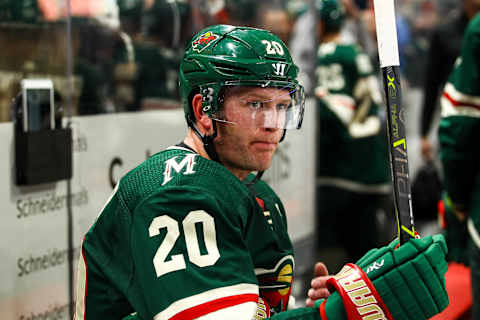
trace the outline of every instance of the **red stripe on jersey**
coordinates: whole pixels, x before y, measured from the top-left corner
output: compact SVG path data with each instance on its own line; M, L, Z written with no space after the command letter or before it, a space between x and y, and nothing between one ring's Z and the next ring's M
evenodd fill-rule
M443 96L450 101L451 104L455 107L461 106L470 107L480 110L480 105L475 104L473 103L458 101L456 100L452 97L446 92L443 92Z
M257 303L258 299L258 294L240 294L242 295L237 295L226 297L221 298L198 305L185 310L178 313L174 316L168 320L188 320L195 319L199 317L215 311L248 302L253 302Z

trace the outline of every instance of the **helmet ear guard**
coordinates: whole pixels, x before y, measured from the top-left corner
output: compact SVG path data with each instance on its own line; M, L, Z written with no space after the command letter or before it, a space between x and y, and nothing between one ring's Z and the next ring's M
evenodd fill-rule
M222 91L222 86L218 83L208 83L210 84L200 85L200 92L202 96L202 111L208 114L211 119L214 113L218 110L220 101L220 96L223 102L223 98L220 94L221 89Z
M202 112L207 113L212 122L213 133L211 135L203 134L200 131L197 126L197 121L194 110L192 105L189 105L191 112L185 114L186 120L188 125L202 142L205 150L209 157L213 160L219 162L218 155L215 149L213 141L217 135L217 130L216 121L214 120L209 112L212 108L212 103L209 99L205 99L205 95L202 95ZM191 92L192 99L195 94L198 94L196 90ZM205 89L200 89L200 92L205 91ZM211 90L206 90L210 94Z

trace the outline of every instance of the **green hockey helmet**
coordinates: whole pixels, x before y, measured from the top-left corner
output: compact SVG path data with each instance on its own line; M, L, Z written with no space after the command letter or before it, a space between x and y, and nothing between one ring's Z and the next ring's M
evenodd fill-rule
M186 48L184 57L181 64L179 78L180 90L187 122L189 126L195 129L195 117L193 113L191 102L194 95L200 93L203 97L202 109L211 118L220 122L257 127L266 127L288 129L299 129L302 123L304 107L304 95L303 88L297 81L298 67L294 64L287 48L281 40L270 32L265 30L246 27L238 27L226 25L214 25L206 28L196 34ZM249 121L238 122L222 113L223 98L228 89L238 87L257 87L270 89L268 96L263 100L246 96L242 103L250 109ZM276 119L264 120L275 113ZM269 110L272 104L276 107L274 111ZM277 118L281 113L281 119Z
M345 9L341 3L337 0L316 0L315 5L318 16L328 29L333 30L339 30L343 23L345 18L346 12L345 14Z

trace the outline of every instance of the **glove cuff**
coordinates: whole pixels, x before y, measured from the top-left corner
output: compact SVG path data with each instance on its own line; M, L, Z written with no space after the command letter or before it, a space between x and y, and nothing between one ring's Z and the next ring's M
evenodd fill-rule
M270 307L260 296L258 299L256 313L252 320L255 319L265 319L270 317L271 315Z
M326 313L326 312L325 308L327 299L324 299L319 308L320 316L321 316L321 320L328 320Z
M327 280L327 286L331 289L336 289L342 298L345 310L347 315L347 319L360 320L367 316L375 316L375 319L382 319L393 320L393 317L367 275L361 268L354 264L347 263L336 276ZM326 299L320 307L320 313L323 319L327 319L325 308Z

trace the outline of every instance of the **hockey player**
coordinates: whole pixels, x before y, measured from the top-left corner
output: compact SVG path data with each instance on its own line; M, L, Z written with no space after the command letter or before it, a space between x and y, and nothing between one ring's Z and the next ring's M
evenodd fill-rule
M463 41L460 55L445 87L441 98L442 116L439 127L440 158L442 162L447 196L444 203L447 208L446 217L447 239L452 246L454 254L449 257L457 261L467 251L467 261L470 265L473 294L473 319L480 319L480 152L478 148L478 139L480 132L480 14L476 14L467 27ZM462 237L468 238L468 247L458 247Z
M430 130L434 121L434 116L436 112L438 97L442 91L454 66L454 62L460 53L461 45L465 30L468 23L480 9L480 0L463 0L455 2L457 7L453 10L449 11L447 16L443 17L440 24L439 22L431 32L428 47L429 47L426 58L425 77L423 85L423 99L421 108L420 125L420 149L422 156L425 161L431 161L437 158L434 153L436 148L429 137Z
M379 244L379 231L377 227L376 214L386 201L391 193L390 186L386 133L382 129L386 127L381 121L377 104L382 102L376 78L369 58L358 45L347 43L342 39L341 33L344 22L345 12L343 5L335 0L317 0L317 6L319 46L317 53L317 65L316 69L317 81L315 92L318 103L318 148L319 155L317 161L317 206L318 244L320 248L342 246L346 251L348 261L357 261L367 250Z
M444 280L446 247L441 236L412 240L395 251L394 245L370 251L357 265L349 265L331 284L338 287L339 293L335 292L320 306L287 311L294 265L292 246L287 231L285 213L281 202L271 189L259 179L262 172L268 168L278 144L284 138L286 129L299 129L302 121L304 104L303 90L296 80L298 69L294 64L286 47L276 36L264 30L242 27L218 25L201 30L188 45L180 69L180 88L189 129L184 141L153 156L123 177L83 241L78 271L78 287L76 305L76 319L121 319L126 316L135 319L240 319L244 320L259 319L343 319L352 312L375 316L391 314L398 319L406 306L420 312L414 319L425 319L443 309L448 302Z

